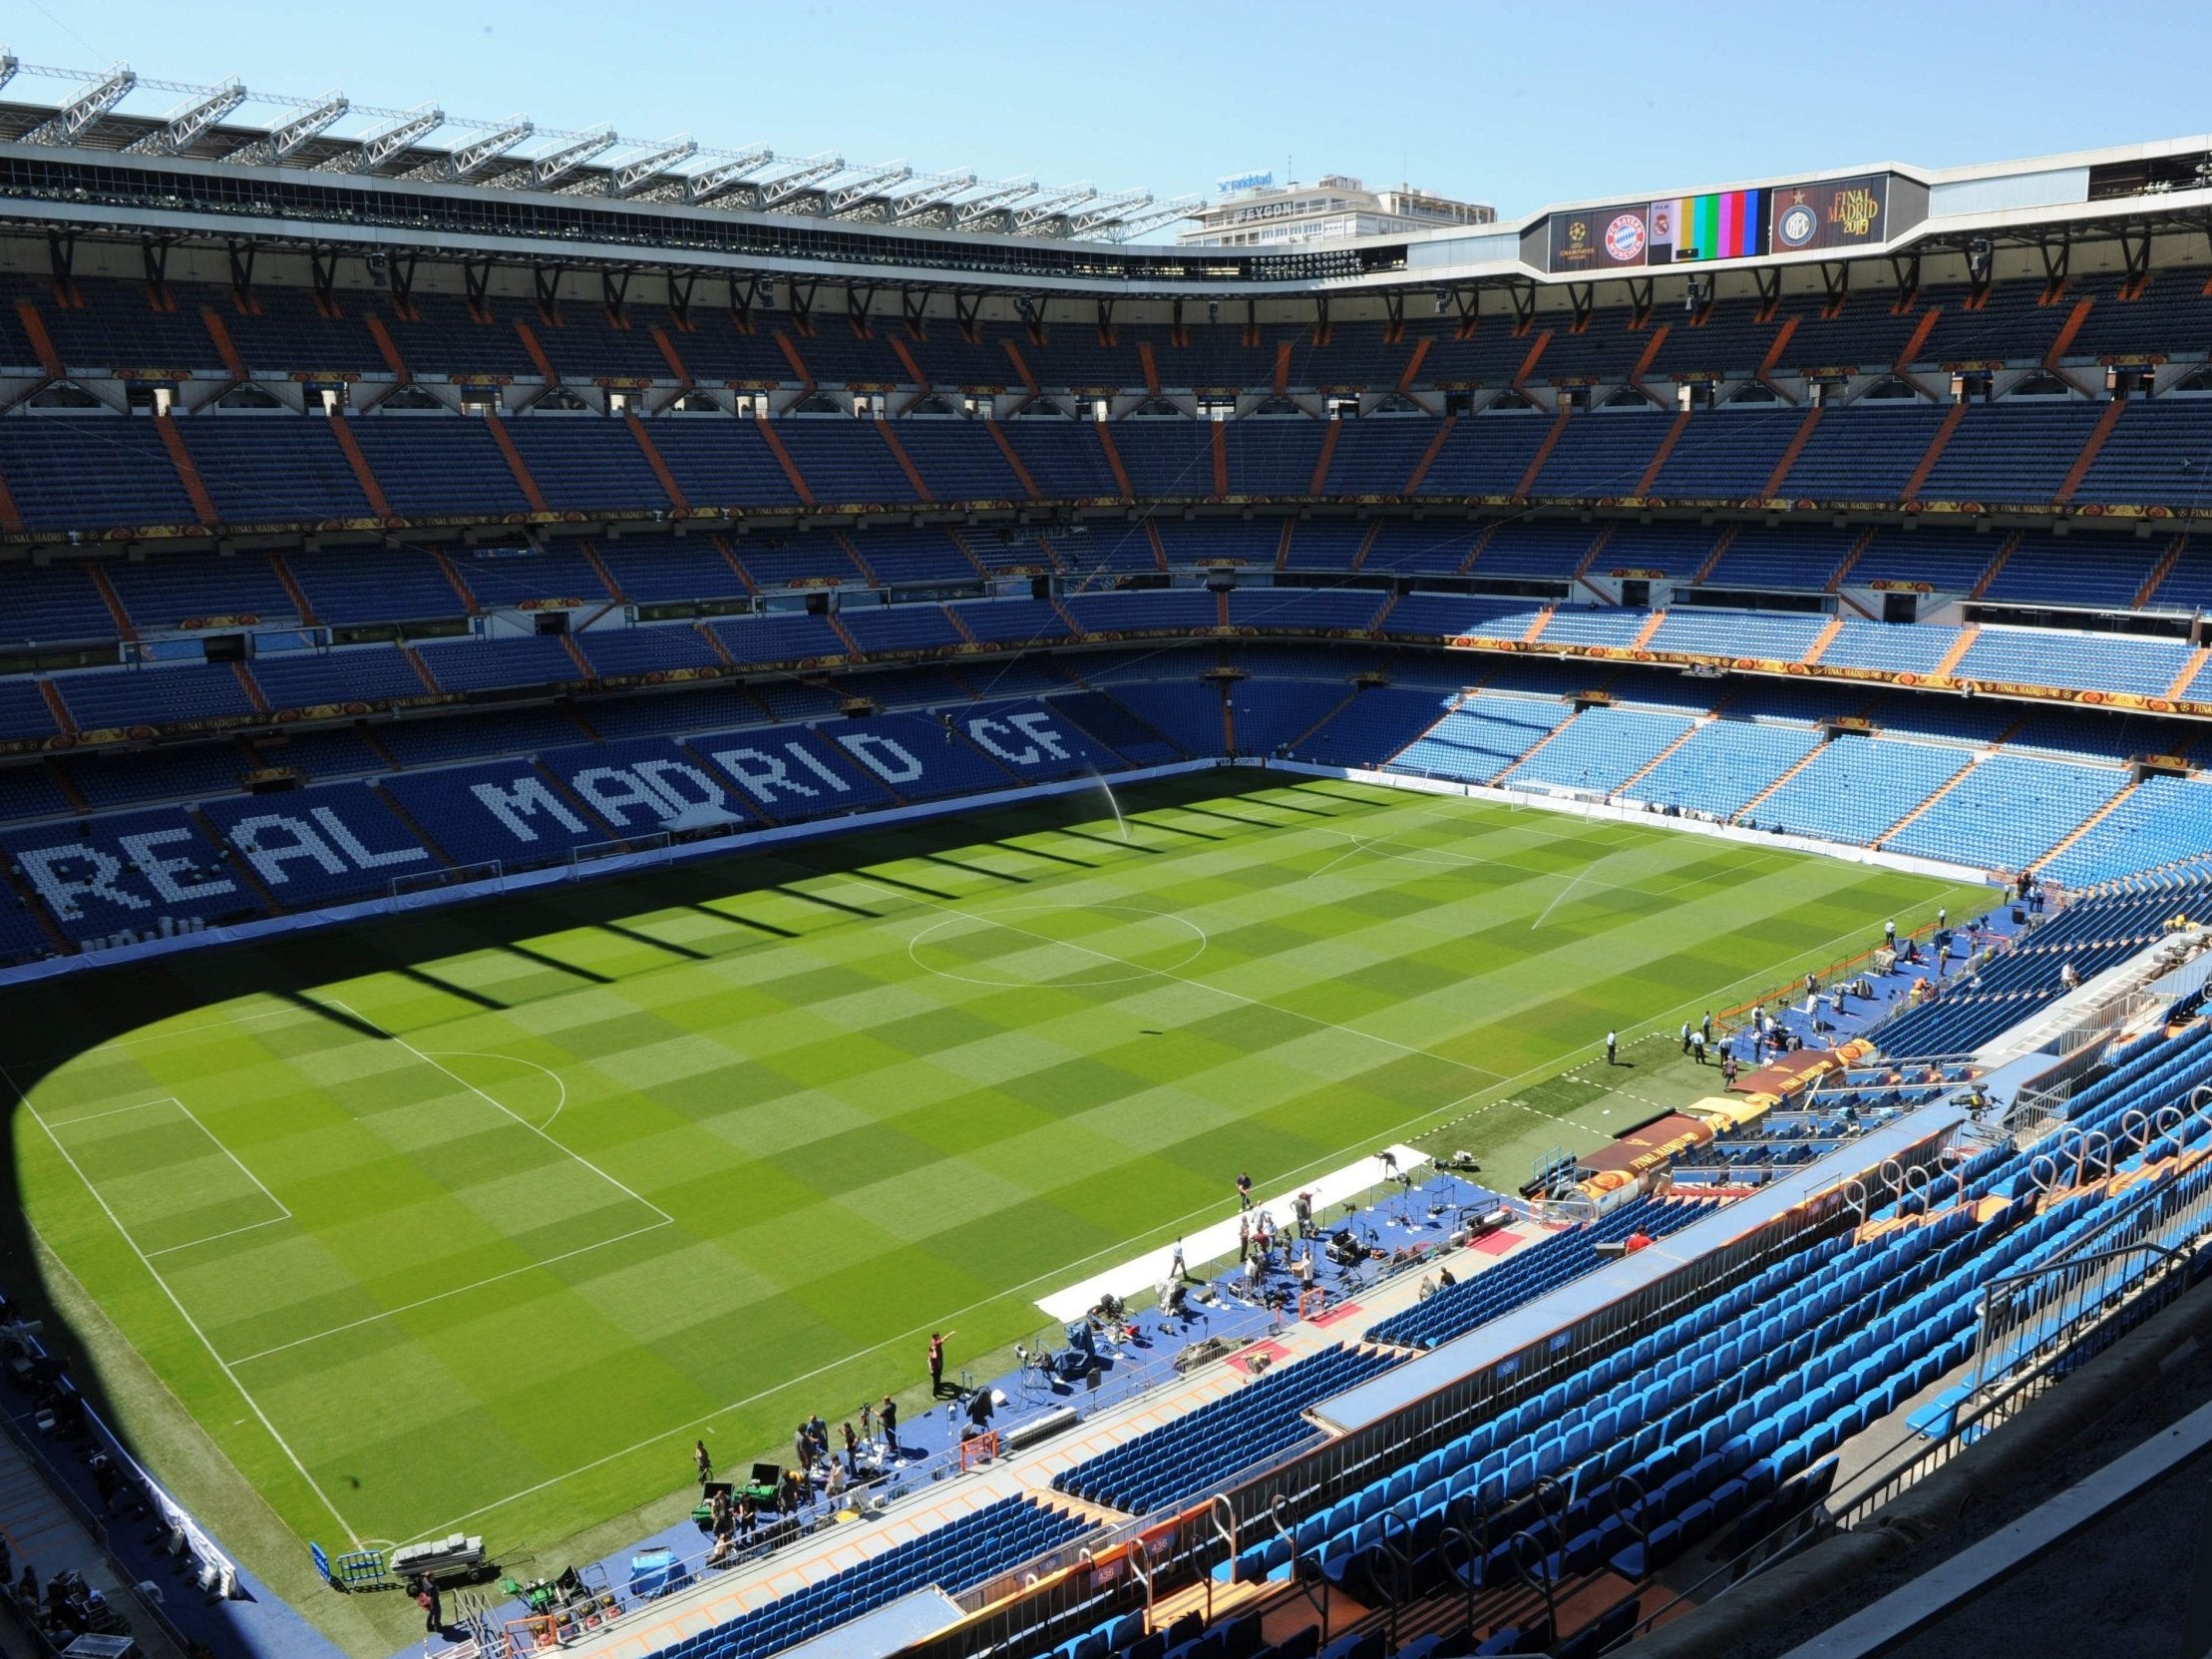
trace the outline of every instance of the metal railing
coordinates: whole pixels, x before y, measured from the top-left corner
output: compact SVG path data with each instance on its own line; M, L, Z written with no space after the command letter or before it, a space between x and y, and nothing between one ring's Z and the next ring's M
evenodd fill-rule
M117 1588L103 1591L111 1606L126 1612L127 1623L143 1615L147 1624L161 1631L181 1654L188 1649L188 1639L158 1603L138 1588L145 1579L143 1569L131 1566L116 1550L110 1536L110 1518L94 1509L76 1490L53 1457L53 1446L28 1436L14 1413L0 1413L0 1423L49 1492L58 1497L100 1550L115 1577ZM119 1455L128 1456L120 1443L88 1409L87 1419L98 1435ZM13 1598L0 1593L0 1600L13 1605Z

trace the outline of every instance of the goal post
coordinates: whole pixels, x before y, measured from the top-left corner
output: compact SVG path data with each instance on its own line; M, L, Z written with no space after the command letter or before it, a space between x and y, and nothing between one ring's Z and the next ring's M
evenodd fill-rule
M674 843L669 831L661 830L620 839L581 843L570 849L568 862L572 870L603 860L639 853L666 849Z
M476 883L498 883L504 878L504 866L501 860L489 860L445 869L414 871L391 877L389 884L391 900L403 905L411 899L420 900L443 890Z

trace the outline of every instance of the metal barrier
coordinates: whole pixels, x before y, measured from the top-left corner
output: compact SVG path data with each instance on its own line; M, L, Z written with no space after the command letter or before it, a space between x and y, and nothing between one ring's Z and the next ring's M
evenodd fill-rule
M26 1435L13 1414L0 1413L0 1422L48 1489L57 1496L83 1526L113 1567L119 1588L107 1596L112 1608L121 1602L133 1620L142 1613L149 1624L162 1630L180 1651L187 1649L188 1639L160 1606L137 1589L143 1574L126 1563L111 1545L107 1517L94 1510L69 1483L51 1457L51 1447ZM86 1419L119 1455L129 1456L88 1406ZM0 1600L14 1609L13 1597L0 1594Z

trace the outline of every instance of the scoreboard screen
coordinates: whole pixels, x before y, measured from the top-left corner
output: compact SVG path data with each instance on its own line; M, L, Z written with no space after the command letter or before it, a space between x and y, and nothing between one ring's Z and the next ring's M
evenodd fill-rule
M1712 193L1552 214L1547 238L1548 270L1558 274L1661 266L1750 256L1766 251L1765 192L1755 189Z
M1892 234L1889 218L1889 175L1873 175L1784 188L1772 192L1771 247L1777 253L1855 246L1884 240Z
M1523 234L1523 257L1556 275L1587 275L1777 254L1856 247L1884 242L1925 217L1926 188L1908 178L1879 174L1811 183L1716 192L1556 212Z

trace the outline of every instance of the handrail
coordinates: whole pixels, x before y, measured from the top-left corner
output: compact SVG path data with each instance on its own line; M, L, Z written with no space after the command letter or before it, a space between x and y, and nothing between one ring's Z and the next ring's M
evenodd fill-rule
M1508 1540L1508 1546L1516 1569L1528 1584L1542 1593L1546 1606L1548 1627L1555 1636L1558 1629L1558 1607L1555 1578L1550 1568L1551 1551L1530 1531L1522 1529L1514 1532ZM1524 1545L1535 1552L1533 1561L1528 1558Z
M1678 1606L1704 1604L1751 1575L1746 1562L1760 1570L1783 1557L1823 1527L1849 1529L1877 1511L1895 1495L2009 1418L2065 1373L2067 1355L2112 1318L2138 1317L2164 1304L2170 1288L2185 1283L2190 1257L2167 1243L2139 1240L2107 1248L2075 1251L2050 1262L1993 1279L1983 1288L1982 1339L1977 1348L1977 1377L1942 1439L1925 1445L1919 1431L1910 1429L1871 1459L1860 1486L1848 1495L1834 1495L1751 1542L1644 1617L1615 1643L1616 1647L1653 1628ZM1987 1378L1989 1310L1999 1299L2056 1277L2096 1286L2096 1296L2079 1298L2077 1311L2060 1320L2051 1333L2018 1356L1997 1376ZM2173 1188L2156 1187L2112 1220L2114 1225L2140 1222ZM2127 1260L2148 1260L2145 1272L2119 1277L2093 1270ZM2192 1200L2200 1224L2212 1210L2212 1191ZM1892 1452L1917 1447L1916 1454L1883 1472ZM2036 1301L2037 1316L2047 1313L2048 1300ZM2112 1304L2114 1291L2133 1300Z
M1439 1534L1438 1551L1446 1569L1464 1590L1463 1627L1470 1631L1475 1629L1476 1590L1485 1553L1463 1527L1455 1522L1448 1521ZM1456 1541L1467 1553L1464 1569L1452 1559L1451 1546Z
M1400 1546L1399 1539L1411 1540L1412 1525L1390 1510L1384 1510L1378 1541L1378 1546L1391 1565L1390 1581L1387 1587L1387 1646L1394 1652L1398 1646L1399 1617L1403 1605L1412 1599L1414 1588L1414 1564L1410 1549Z

